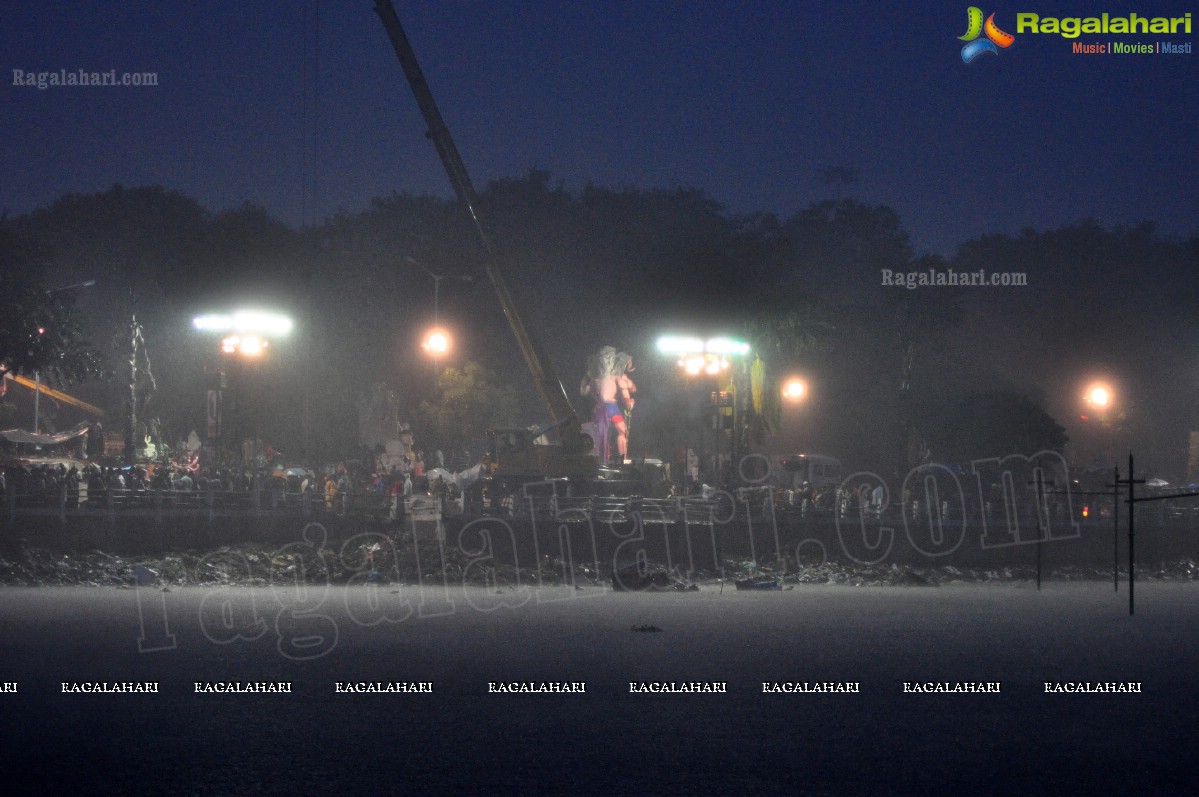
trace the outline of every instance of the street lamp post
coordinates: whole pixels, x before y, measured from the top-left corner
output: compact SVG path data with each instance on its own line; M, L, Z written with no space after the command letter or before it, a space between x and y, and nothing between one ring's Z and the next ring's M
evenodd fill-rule
M1083 395L1083 402L1089 409L1087 415L1083 416L1084 420L1094 419L1101 442L1101 455L1105 461L1111 458L1114 462L1115 428L1113 423L1116 403L1116 391L1108 382L1099 381L1088 384Z
M422 263L411 256L404 256L406 261L418 267L432 278L434 282L434 326L425 337L422 347L436 360L448 353L451 344L449 335L440 325L439 304L440 284L443 279L451 279L463 282L473 282L473 277L468 274L443 274L434 272Z

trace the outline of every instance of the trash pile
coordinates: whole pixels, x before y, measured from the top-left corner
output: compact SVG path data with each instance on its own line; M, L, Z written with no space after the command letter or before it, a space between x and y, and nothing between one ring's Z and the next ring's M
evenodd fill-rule
M796 565L794 561L767 566L752 561L725 560L723 580L734 582L738 589L783 589L790 584L839 584L851 586L935 586L958 583L1017 582L1036 580L1036 570L1032 567L965 568L948 565L936 567L919 567L895 564L868 565L851 563L829 562ZM1137 578L1149 580L1199 581L1199 565L1191 559L1149 566L1138 566ZM1043 580L1072 581L1110 581L1113 577L1111 568L1076 566L1064 566L1043 572ZM721 581L721 574L709 573L700 574L700 581ZM1121 581L1127 581L1127 571L1121 568L1119 575Z
M379 584L446 583L490 587L498 585L573 585L577 588L610 586L617 591L691 592L703 585L733 584L741 590L784 590L799 584L829 584L853 586L936 586L958 583L1009 583L1035 580L1036 574L1032 567L963 568L950 565L923 567L893 564L869 565L833 562L776 562L768 564L745 560L724 560L722 572L704 571L688 574L661 564L638 561L601 573L593 563L568 563L546 555L534 566L511 564L511 557L467 555L456 546L437 542L435 538L404 533L394 538L381 534L362 535L343 542L293 543L278 548L250 542L204 552L186 551L130 556L98 551L64 553L23 545L0 551L0 584L29 586L58 585L112 586L233 585L260 586L289 583ZM1199 563L1186 559L1137 567L1140 580L1199 581ZM1063 566L1043 573L1045 581L1111 581L1112 569L1092 566ZM1127 581L1127 571L1119 570L1120 581Z
M291 583L340 584L376 583L385 584L439 583L489 586L500 584L600 586L601 582L594 565L567 565L556 558L544 557L539 567L519 567L502 559L468 556L455 546L439 544L435 538L418 537L415 546L410 532L394 538L379 534L322 544L292 543L281 547L255 543L222 546L210 551L182 551L157 554L121 555L98 550L83 552L59 552L25 545L0 551L0 584L26 586L61 585L109 586L237 585L256 586Z
M698 585L675 575L662 565L652 565L643 561L639 561L613 568L611 575L612 591L623 592L645 591L654 592L691 592L700 590Z
M776 576L753 576L748 578L736 580L735 585L736 589L741 590L778 590L783 588L783 578Z

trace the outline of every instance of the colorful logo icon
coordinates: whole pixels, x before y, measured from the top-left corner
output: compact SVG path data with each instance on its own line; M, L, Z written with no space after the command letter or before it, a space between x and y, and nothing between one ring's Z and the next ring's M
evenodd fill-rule
M1014 41L1014 36L1001 30L994 24L994 13L987 17L984 24L982 9L972 6L967 9L968 27L966 33L958 38L962 41L968 42L962 49L961 53L963 61L968 64L981 54L986 53L998 55L998 48L1008 48ZM985 38L978 38L985 33Z

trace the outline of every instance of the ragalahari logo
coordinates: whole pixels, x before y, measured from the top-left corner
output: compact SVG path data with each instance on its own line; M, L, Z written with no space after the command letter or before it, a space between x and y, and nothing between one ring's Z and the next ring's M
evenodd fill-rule
M994 13L987 17L984 24L983 13L980 8L972 6L967 9L968 27L966 33L958 38L968 43L962 48L961 54L963 61L968 64L981 54L986 53L998 55L998 48L1006 48L1012 45L1015 37L999 29L994 22ZM985 38L979 39L980 34L985 34Z

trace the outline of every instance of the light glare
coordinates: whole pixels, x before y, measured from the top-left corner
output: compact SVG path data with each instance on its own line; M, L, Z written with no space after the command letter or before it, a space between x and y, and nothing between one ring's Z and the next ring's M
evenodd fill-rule
M206 332L235 332L245 334L254 334L281 337L290 333L294 325L290 318L277 314L254 310L240 310L230 314L210 314L193 317L193 326L198 330Z
M253 358L262 356L269 344L267 340L256 335L239 336L235 335L223 339L221 345L222 352L228 354L237 354Z
M750 351L750 347L748 343L724 337L720 337L709 339L704 345L704 350L711 353L724 354L745 355Z
M1101 387L1093 387L1089 394L1089 399L1092 404L1102 407L1107 406L1110 400L1110 395L1108 389Z
M450 337L446 331L438 329L433 329L427 335L422 346L429 354L435 357L444 356L450 350Z
M796 378L792 378L784 384L783 394L785 398L791 401L800 401L806 394L806 384L800 379Z
M693 337L677 336L663 336L658 339L657 347L661 353L686 355L684 354L701 353L704 349L704 344L702 340Z
M688 355L695 354L743 355L750 353L750 347L748 343L725 337L719 337L711 338L706 341L696 337L682 336L663 336L658 339L656 344L659 351L666 354Z

